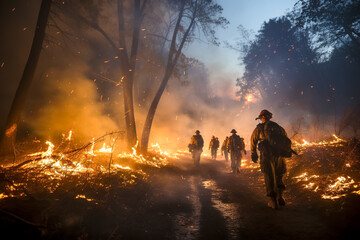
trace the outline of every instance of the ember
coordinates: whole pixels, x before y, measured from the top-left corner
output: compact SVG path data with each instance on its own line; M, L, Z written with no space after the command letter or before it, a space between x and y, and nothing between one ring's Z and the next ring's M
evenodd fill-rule
M145 171L141 170L141 165L160 168L168 164L167 157L177 157L178 154L171 154L162 150L158 144L154 145L154 152L146 156L137 153L135 145L133 148L133 153L124 152L113 156L113 152L117 151L113 132L95 140L81 148L70 150L66 149L60 150L59 146L55 151L55 146L51 141L46 141L47 150L28 154L23 157L23 162L17 165L11 165L7 166L2 169L9 178L13 179L11 185L7 187L5 192L1 193L0 198L19 197L24 195L23 189L31 189L33 184L38 183L49 193L53 193L64 185L70 179L79 179L83 178L89 181L95 181L102 178L106 175L118 178L120 183L124 186L135 184L139 181L145 181L148 175ZM82 198L88 201L94 201L94 199L86 197L84 194L77 194L74 198ZM108 146L103 139L107 136L111 137L112 146ZM72 131L70 131L68 137L62 139L64 141L71 141ZM98 142L104 141L101 148L97 148ZM27 176L21 179L21 175Z
M300 154L289 161L294 172L297 169L308 169L299 175L296 175L292 178L305 189L318 193L323 199L335 200L346 196L349 194L359 194L360 188L360 180L358 174L356 174L357 156L349 155L349 149L351 146L347 140L342 139L335 135L333 135L333 139L327 141L311 142L304 140L302 144L295 142L293 146ZM349 174L346 176L343 174Z

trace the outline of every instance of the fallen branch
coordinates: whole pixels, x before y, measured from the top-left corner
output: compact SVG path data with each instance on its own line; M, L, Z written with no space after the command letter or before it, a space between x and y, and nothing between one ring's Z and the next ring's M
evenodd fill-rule
M109 135L118 134L123 133L123 131L118 131L114 132L108 133L100 137L99 137L93 141L77 149L74 149L64 153L64 154L68 154L80 151L85 149L92 145L92 144L97 142L101 140L105 137Z
M123 133L123 131L118 131L114 132L108 133L100 137L99 137L93 141L88 143L83 146L79 148L75 149L65 152L61 155L57 154L53 154L52 153L51 158L55 157L56 158L60 158L60 157L64 158L64 155L68 155L70 154L77 153L87 148L93 144L103 140L103 138L110 135ZM37 161L44 159L44 157L37 157L39 158L31 159L27 160L15 166L10 167L10 170L14 170L19 168L27 164L32 162ZM67 161L71 162L70 160ZM41 155L40 152L39 155ZM67 156L66 158L68 158Z

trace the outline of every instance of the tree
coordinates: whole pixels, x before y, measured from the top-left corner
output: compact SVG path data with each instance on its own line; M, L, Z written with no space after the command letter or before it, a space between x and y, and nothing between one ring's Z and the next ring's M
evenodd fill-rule
M167 84L172 74L180 56L182 55L182 51L186 43L190 43L194 39L196 30L200 30L204 35L209 37L211 42L216 43L215 31L212 29L217 26L224 26L227 24L227 20L220 16L222 10L221 6L215 3L211 0L182 0L178 1L170 0L169 2L172 7L174 7L174 11L177 12L177 17L175 25L173 26L171 42L169 46L167 61L163 78L159 87L150 106L143 128L140 148L142 152L147 152L148 144L152 124L156 111L159 102Z
M134 0L134 18L131 49L129 56L127 50L125 39L124 15L123 0L118 0L119 27L119 41L120 49L124 49L120 52L120 56L121 66L122 70L125 75L123 88L124 90L124 96L125 118L127 134L127 139L129 146L135 146L137 139L134 110L133 97L134 75L135 73L137 50L138 52L139 36L141 25L143 19L143 15L147 0L143 0L142 6L140 3L140 0Z
M255 40L250 43L247 53L243 58L243 62L245 66L245 71L243 77L237 80L237 86L241 87L237 93L241 101L245 102L248 94L257 95L265 102L272 102L273 105L288 106L307 101L303 96L303 90L307 87L311 85L312 80L314 80L314 73L312 65L317 62L317 57L310 47L309 39L306 33L300 31L296 28L293 28L289 19L285 17L275 19L271 19L264 23Z
M3 132L1 144L1 149L4 154L9 154L14 148L19 123L21 118L21 114L25 105L26 101L34 76L37 64L38 63L45 35L45 31L51 6L51 0L42 0L38 17L33 40L29 56L25 67L18 87L9 112L6 123L5 128Z
M112 32L107 32L100 25L101 18L105 18L107 17L101 14L101 8L97 2L82 2L74 1L63 8L63 12L68 12L67 16L80 20L82 23L100 33L111 47L119 56L119 68L120 66L122 76L120 76L124 100L124 115L126 130L127 142L130 149L136 144L137 140L136 124L135 120L133 91L134 85L134 80L136 72L136 62L140 38L141 25L143 21L148 0L133 0L129 1L117 0L117 12L118 36L117 43L112 37ZM93 4L89 8L88 4Z
M304 28L312 33L314 38L314 41L318 48L322 48L326 52L330 48L341 45L351 43L355 47L356 51L360 52L360 0L300 0L296 3L292 13L294 22L299 28Z

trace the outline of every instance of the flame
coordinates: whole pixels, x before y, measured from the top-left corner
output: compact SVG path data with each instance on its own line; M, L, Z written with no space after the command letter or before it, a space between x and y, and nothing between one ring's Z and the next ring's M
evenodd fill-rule
M120 169L129 170L130 170L132 169L128 166L124 167L124 166L118 164L114 164L113 167Z
M113 148L111 147L107 147L105 142L104 144L103 142L103 147L101 149L97 150L98 152L103 153L112 153L113 152Z
M345 177L343 176L339 176L341 177L338 177L333 181L322 187L320 187L320 184L324 181L315 182L311 182L304 184L303 185L305 189L311 190L315 192L321 191L322 192L321 197L324 199L334 200L348 195L349 191L346 190L352 189L356 189L349 193L351 193L360 194L360 190L355 190L360 187L358 186L360 185L356 185L354 180L349 176ZM307 182L311 179L315 178L319 178L319 175L315 175L309 176L306 172L298 176L294 177L294 179L297 179L297 182ZM328 179L329 177L325 178Z
M334 192L338 192L350 187L352 185L355 183L354 180L349 177L349 176L346 178L342 176L341 176L336 179L337 181L332 184L331 183L328 187L328 190Z
M50 141L46 141L46 143L48 146L48 147L47 151L42 153L42 158L49 158L51 157L54 150L54 143L53 145Z
M82 198L80 199L86 199L88 201L94 201L94 199L88 198L84 195L81 195L79 194L74 198L78 199Z
M297 147L302 147L319 146L329 146L340 145L342 143L346 142L346 140L340 138L334 134L333 133L334 140L328 141L313 142L309 142L304 139L303 140L302 139L303 143L300 143L296 141L294 141L294 146Z
M312 178L319 178L319 175L314 175L308 176L308 175L305 171L304 173L298 176L297 176L293 178L298 179L298 183L300 181L307 181L311 179Z
M142 154L138 154L136 149L138 145L138 140L134 147L132 147L132 153L124 153L118 154L118 157L123 158L129 158L133 160L137 163L138 163L155 167L160 168L168 164L166 157L159 156L161 157L156 156L149 158L144 157Z
M67 136L66 140L71 141L72 134L72 130L70 130L69 133L68 138Z
M94 137L92 143L90 150L85 153L92 156L96 156L94 153L94 146L95 144Z
M86 178L97 179L99 174L112 174L118 176L122 185L129 185L134 184L138 181L144 180L148 177L147 173L137 167L131 167L131 162L146 165L153 167L160 168L168 164L167 157L177 157L180 153L178 152L174 154L161 150L159 144L153 145L153 153L144 156L136 151L138 143L132 148L132 152L126 152L116 155L112 155L116 147L114 137L112 140L112 148L103 143L101 149L96 146L97 141L101 141L104 139L98 137L96 141L93 137L92 142L83 148L68 150L69 144L65 145L61 144L57 147L50 141L46 141L47 150L33 153L26 155L26 157L32 157L31 161L25 161L15 169L26 169L27 173L27 178L42 184L50 193L54 192L68 176L80 176L85 173ZM11 197L20 197L26 195L22 190L20 193L16 186L18 183L14 183L13 186L8 187L6 192L0 192L0 199ZM79 193L75 198L82 198L88 201L96 201L93 199L89 198ZM65 139L65 134L61 141L70 141L72 136L72 131L71 130ZM112 153L108 160L106 158L108 153ZM14 165L8 165L9 169ZM61 147L64 148L62 153ZM26 184L21 182L20 184Z
M28 156L36 156L41 155L41 158L47 159L51 158L52 155L54 150L54 146L50 141L46 141L46 143L48 146L48 147L47 151L43 152L38 152L31 154L26 155Z
M48 146L47 151L34 153L26 156L38 156L42 158L38 161L35 161L24 167L31 168L38 166L45 168L44 174L48 176L52 179L60 178L65 174L93 173L100 170L100 172L133 171L139 174L145 176L146 174L140 170L134 170L128 166L124 166L120 164L116 163L111 164L107 170L104 166L100 166L98 170L84 165L84 163L91 163L98 153L105 154L114 152L114 147L110 147L103 143L102 148L95 150L95 141L93 137L90 150L84 152L78 161L71 161L71 163L67 160L65 154L61 153L54 154L54 144L49 141L45 141ZM164 166L168 163L166 157L173 156L166 151L162 151L158 144L153 145L156 150L157 155L149 157L138 154L136 150L138 143L132 148L132 153L125 152L118 155L118 159L114 159L117 161L125 158L139 163L159 168ZM66 140L71 140L72 131L70 131ZM136 177L134 174L131 180L133 182ZM112 142L116 142L114 138Z
M178 151L177 153L172 153L167 151L163 151L160 147L158 143L154 144L151 144L151 148L150 151L153 152L157 154L163 155L171 158L178 159L180 154L178 154L182 151ZM185 153L185 150L184 151Z
M2 193L0 193L0 199L6 198L10 196L9 195Z

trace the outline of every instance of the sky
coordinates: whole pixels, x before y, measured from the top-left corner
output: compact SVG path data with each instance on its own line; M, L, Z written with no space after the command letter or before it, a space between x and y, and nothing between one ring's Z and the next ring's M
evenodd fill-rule
M184 51L190 56L197 58L204 63L209 71L209 78L214 82L220 77L224 77L235 81L236 78L241 77L242 73L241 61L238 59L239 55L236 51L229 49L224 46L225 41L234 44L239 37L239 33L237 32L237 28L240 24L247 29L252 30L255 34L260 29L264 21L284 15L289 10L291 10L294 5L298 0L218 0L218 2L223 8L223 15L230 22L226 29L219 28L217 31L217 36L221 44L219 47L214 46L203 42L195 42Z

